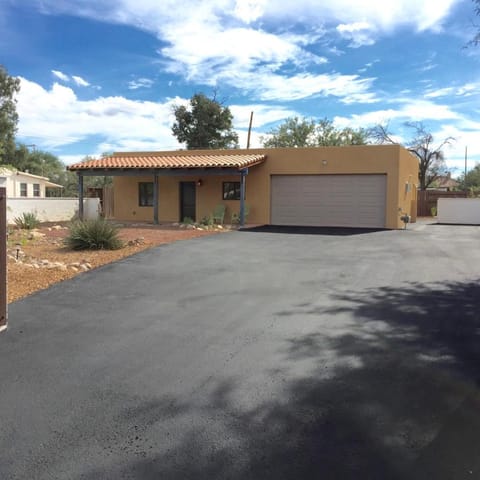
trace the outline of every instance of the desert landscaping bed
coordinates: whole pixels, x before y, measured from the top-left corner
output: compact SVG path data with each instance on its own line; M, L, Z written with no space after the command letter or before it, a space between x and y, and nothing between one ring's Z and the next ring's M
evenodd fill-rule
M188 226L175 224L171 225L161 225L137 224L120 226L120 236L125 243L123 248L116 250L99 250L73 251L64 246L63 241L68 234L68 224L56 224L54 225L44 225L33 231L10 229L8 241L8 303L12 302L22 298L36 291L44 289L57 282L62 281L89 270L137 253L141 251L158 245L220 233L229 230L219 228L204 230Z

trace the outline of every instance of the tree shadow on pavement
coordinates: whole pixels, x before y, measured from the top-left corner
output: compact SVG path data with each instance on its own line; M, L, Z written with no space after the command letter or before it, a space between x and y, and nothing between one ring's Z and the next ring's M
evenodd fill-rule
M176 437L167 447L157 444L153 453L118 466L114 478L175 479L418 479L424 478L447 479L480 478L480 402L479 398L480 344L480 288L476 282L452 283L430 285L410 284L400 288L387 287L373 290L334 294L335 307L326 308L320 304L303 304L277 314L283 321L304 322L305 334L282 340L278 346L282 361L270 376L282 385L277 394L250 407L244 407L238 400L245 387L241 380L221 379L201 401L188 400L165 421L151 423L158 439L175 432ZM98 470L85 478L105 478ZM303 373L290 374L301 365Z

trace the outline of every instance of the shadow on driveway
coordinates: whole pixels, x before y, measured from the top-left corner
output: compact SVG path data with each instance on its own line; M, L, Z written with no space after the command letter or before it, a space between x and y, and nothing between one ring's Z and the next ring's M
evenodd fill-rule
M239 229L243 232L254 233L270 233L287 234L310 235L337 236L350 236L359 235L383 231L387 229L357 228L335 227L321 227L299 226L286 226L264 225L258 227Z
M278 368L272 375L285 380L283 394L263 402L252 409L240 407L237 400L243 392L235 377L217 382L205 403L185 402L172 398L164 416L158 410L162 405L139 406L139 412L129 412L155 425L167 436L173 433L168 426L189 423L185 416L208 419L204 427L188 427L168 451L151 459L140 458L117 472L118 478L129 475L144 479L343 479L447 479L480 478L480 288L477 282L423 285L411 284L401 288L381 288L334 295L336 307L328 308L307 302L290 310L276 313L281 320L295 322L305 319L330 324L325 333L309 332L302 336L287 339L278 353L281 357ZM306 362L312 366L309 374L289 380L288 371ZM102 477L101 471L93 471L85 478L94 479Z

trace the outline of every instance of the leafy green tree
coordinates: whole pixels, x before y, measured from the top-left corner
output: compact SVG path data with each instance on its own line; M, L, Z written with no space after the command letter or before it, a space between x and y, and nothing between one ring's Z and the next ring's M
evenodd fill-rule
M368 143L368 131L361 128L355 129L348 127L341 129L336 128L331 120L325 118L319 121L316 126L316 145L321 146L333 146L356 145L364 145Z
M9 76L7 70L0 64L0 163L8 164L15 150L15 137L18 120L18 115L16 109L16 100L15 95L20 91L20 79Z
M458 179L460 184L459 188L463 190L469 191L472 196L476 196L480 195L480 164L477 164L474 168L467 172L466 177L463 173L459 179Z
M269 148L296 147L309 147L315 145L315 130L316 128L314 120L308 120L304 118L293 117L287 119L280 125L270 130L267 136L262 136L260 139L264 147Z
M185 142L187 149L217 149L238 148L238 135L234 132L232 123L233 117L229 108L224 106L214 98L210 99L201 93L196 93L190 100L190 105L186 107L182 105L174 107L175 122L172 127L173 134L181 144Z
M262 145L267 148L290 147L306 147L329 146L358 145L366 144L368 140L368 132L363 129L353 129L348 127L341 129L335 127L332 121L326 118L318 121L308 120L304 118L293 117L287 119L284 123L273 129L268 132L267 136L261 137Z

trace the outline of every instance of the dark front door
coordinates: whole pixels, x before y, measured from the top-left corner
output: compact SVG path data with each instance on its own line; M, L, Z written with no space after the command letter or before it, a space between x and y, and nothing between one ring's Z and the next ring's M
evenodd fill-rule
M195 182L180 182L180 221L183 221L187 217L196 222L196 186Z

